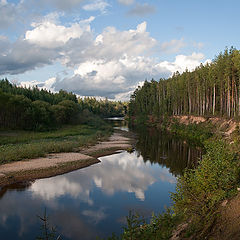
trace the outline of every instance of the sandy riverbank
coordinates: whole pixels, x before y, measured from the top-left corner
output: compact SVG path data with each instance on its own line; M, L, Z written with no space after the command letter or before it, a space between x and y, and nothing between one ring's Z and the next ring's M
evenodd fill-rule
M131 149L133 145L134 141L130 134L126 132L122 131L116 131L108 140L103 142L99 142L98 144L80 149L76 152L64 153L50 154L46 157L27 160L0 165L0 186L11 184L16 182L25 181L35 180L36 179L49 177L69 172L74 170L86 167L101 162L97 157L103 156L114 153L119 150L124 150Z

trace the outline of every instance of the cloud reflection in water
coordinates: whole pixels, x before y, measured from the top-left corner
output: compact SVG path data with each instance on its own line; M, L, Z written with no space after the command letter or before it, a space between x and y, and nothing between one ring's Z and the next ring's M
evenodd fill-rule
M19 222L19 225L14 224L14 230L18 239L32 239L36 234L36 229L40 229L39 221L36 217L37 214L42 215L45 206L50 215L53 223L67 239L77 239L80 235L84 240L93 239L99 234L107 230L103 230L104 226L111 226L111 230L119 224L117 219L123 218L127 213L127 206L138 206L142 209L147 206L151 209L152 206L142 205L146 200L146 191L156 183L165 182L175 185L175 178L169 173L167 168L148 162L144 162L141 156L138 156L136 152L131 154L126 152L122 152L113 155L100 158L101 163L66 174L46 179L37 180L29 186L27 186L20 191L13 190L8 189L3 195L1 199L0 210L1 214L0 219L0 233L6 233L10 231L8 223L10 219L14 219ZM127 193L135 193L131 196ZM25 238L30 234L31 238Z
M82 169L76 175L76 172L48 179L47 181L44 179L36 181L29 189L32 193L32 198L40 197L44 200L49 200L57 198L64 195L69 195L73 198L77 198L91 205L94 203L90 196L90 193L94 185L102 190L105 194L110 195L120 191L124 192L135 193L135 197L140 200L144 201L145 197L145 192L149 186L160 179L171 183L175 183L175 178L169 173L167 169L161 168L163 169L147 167L148 164L144 163L141 156L138 156L134 153L130 154L126 152L100 158L102 162L101 164L95 165L88 168Z

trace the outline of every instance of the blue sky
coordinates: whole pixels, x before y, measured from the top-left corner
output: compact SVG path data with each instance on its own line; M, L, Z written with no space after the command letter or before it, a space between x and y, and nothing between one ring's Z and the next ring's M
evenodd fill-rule
M240 2L236 0L213 0L209 1L177 0L53 0L24 0L18 1L0 0L0 78L7 77L10 81L20 85L31 86L35 85L55 91L63 89L73 92L81 96L96 96L119 100L127 100L134 89L146 79L167 77L176 71L183 71L187 68L191 70L201 63L208 62L227 47L233 46L239 49L239 16Z

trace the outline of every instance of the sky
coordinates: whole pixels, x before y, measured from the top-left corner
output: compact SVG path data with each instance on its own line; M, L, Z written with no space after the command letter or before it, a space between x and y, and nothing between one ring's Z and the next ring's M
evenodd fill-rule
M239 50L240 40L240 33L239 29L240 19L239 11L240 7L240 1L236 0L148 0L11 0L0 0L0 79L6 78L12 83L24 86L36 86L56 92L62 89L73 92L79 96L93 96L123 101L127 100L136 87L146 80L167 78L177 71L182 72L187 69L192 70L201 63L209 62L217 55L227 47L235 46Z

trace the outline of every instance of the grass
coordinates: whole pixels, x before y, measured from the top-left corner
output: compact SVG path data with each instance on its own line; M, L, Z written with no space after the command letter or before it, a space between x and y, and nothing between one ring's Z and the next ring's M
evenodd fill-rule
M70 126L66 126L60 129L52 131L46 132L19 131L8 131L0 132L0 165L8 162L17 161L24 159L29 159L38 157L42 157L49 153L54 153L75 151L77 148L91 144L96 143L99 139L104 137L109 136L112 130L109 126L104 123L99 127L97 127L86 125L86 124Z
M97 128L90 126L86 125L81 125L65 126L57 130L42 132L26 131L20 130L16 131L12 130L6 131L0 131L0 145L10 144L23 143L28 143L34 141L45 139L59 139L82 135L89 135L93 134L96 130L100 130L99 128L95 129Z

